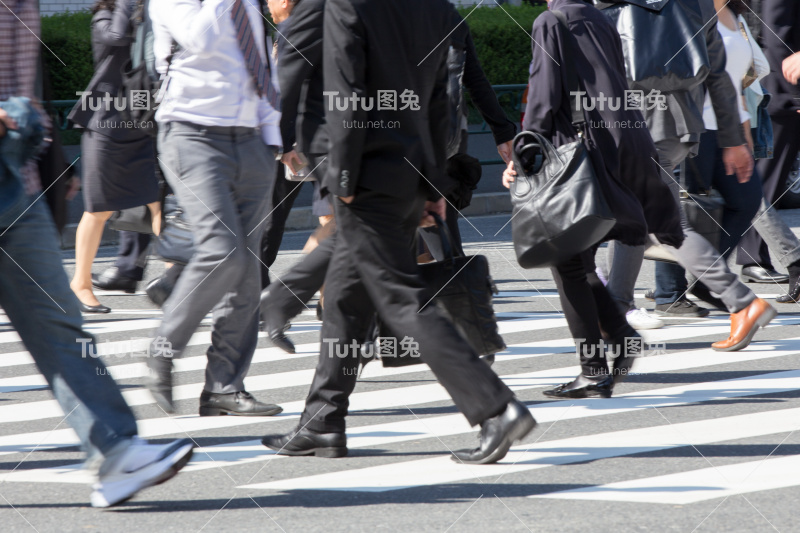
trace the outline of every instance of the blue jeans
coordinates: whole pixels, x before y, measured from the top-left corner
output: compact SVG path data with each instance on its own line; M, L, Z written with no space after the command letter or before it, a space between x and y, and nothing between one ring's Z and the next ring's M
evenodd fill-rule
M101 459L111 453L113 449L137 434L136 420L113 379L108 375L102 362L88 354L96 353L93 337L82 329L82 318L77 299L70 288L66 273L63 269L56 230L43 201L37 201L16 222L0 215L0 304L50 386L66 416L66 420L75 430L90 461Z

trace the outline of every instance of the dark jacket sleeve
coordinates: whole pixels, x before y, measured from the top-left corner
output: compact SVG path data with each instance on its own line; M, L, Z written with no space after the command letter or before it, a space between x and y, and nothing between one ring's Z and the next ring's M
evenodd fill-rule
M785 79L782 70L782 62L794 52L800 52L800 2L780 0L763 0L762 7L763 28L761 32L762 44L772 72L762 83L764 87L774 94L770 104L770 114L789 113L794 114L800 107L800 87L792 84Z
M323 56L322 39L323 33L324 11L322 5L308 0L298 3L288 20L288 26L283 33L279 47L279 63L278 74L281 92L282 113L280 127L284 143L284 152L291 151L296 140L296 124L304 82L312 76L315 68L322 68Z
M367 59L366 54L366 30L359 19L353 3L347 0L327 0L325 8L324 23L325 46L323 53L323 73L325 93L336 93L344 97L352 95L362 98L368 96L365 83ZM360 175L361 164L367 128L345 128L345 122L366 121L367 113L362 106L349 106L343 111L334 106L333 110L326 108L326 122L330 138L337 140L331 144L328 157L329 167L322 185L326 190L336 196L346 197L354 194Z
M548 138L552 138L555 131L555 115L562 105L562 101L565 90L562 83L561 66L545 50L557 51L557 36L554 28L547 28L543 20L547 15L543 14L534 23L532 33L532 56L531 71L529 81L528 99L523 126L524 130L539 133Z
M471 34L467 34L466 43L466 61L464 70L463 83L467 89L473 102L483 118L490 127L497 146L513 139L516 133L516 126L507 118L505 113L498 101L496 95L484 73L480 64Z
M739 96L726 70L726 54L722 38L718 31L715 23L710 23L706 29L706 37L708 54L710 65L710 72L705 82L718 123L718 140L720 147L727 147L740 146L746 143L740 118L737 100Z
M107 10L98 11L94 16L92 21L93 29L93 39L97 42L109 46L125 46L131 44L132 39L130 19L131 15L131 4L126 0L117 0L113 13Z

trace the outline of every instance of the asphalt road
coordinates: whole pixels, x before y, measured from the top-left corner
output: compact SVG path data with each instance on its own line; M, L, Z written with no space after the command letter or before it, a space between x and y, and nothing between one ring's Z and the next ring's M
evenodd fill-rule
M647 340L664 351L639 360L635 375L619 387L611 400L551 401L542 390L576 375L576 358L549 270L522 270L515 262L506 215L461 221L468 254L486 254L500 291L495 308L509 350L498 355L494 369L527 405L541 424L496 467L459 466L448 459L449 450L474 446L476 429L470 429L426 367L392 370L370 363L356 388L348 421L350 456L340 459L275 457L258 442L264 434L289 431L295 425L315 367L319 336L313 301L288 332L301 349L294 357L279 351L262 336L246 385L257 398L284 405L284 414L273 418L197 417L197 401L202 385L208 327L201 327L175 373L180 390L177 415L168 419L142 390L143 364L124 355L130 342L150 336L161 314L142 294L97 293L101 301L115 309L111 315L86 317L86 326L112 354L104 357L132 404L144 437L159 440L190 436L201 447L188 467L172 481L145 491L121 507L102 512L88 507L89 490L74 437L4 315L0 321L0 532L313 531L439 531L745 532L800 531L800 306L778 304L780 315L747 350L729 355L711 352L709 344L727 336L729 316L715 311L708 319L668 320L666 328L645 333ZM288 234L274 272L279 277L296 262L307 233ZM653 264L646 261L637 284L637 304L653 308L642 296L653 283ZM786 286L752 285L758 294L774 299ZM112 263L114 249L103 249L94 269L97 273ZM164 266L153 260L145 277L156 276ZM786 213L797 229L800 220L795 212ZM65 268L72 269L71 253L64 252Z

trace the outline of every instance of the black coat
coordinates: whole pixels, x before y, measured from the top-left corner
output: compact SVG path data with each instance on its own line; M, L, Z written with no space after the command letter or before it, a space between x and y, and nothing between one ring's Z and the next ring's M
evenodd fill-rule
M299 0L293 9L289 18L279 26L278 47L278 75L281 91L281 131L285 152L292 150L295 142L299 151L306 154L327 154L329 139L324 127L325 121L322 62L323 48L323 29L325 0Z
M357 96L372 100L372 108L367 110L369 104L326 107L326 122L331 141L328 158L329 168L322 185L335 196L352 196L358 187L395 197L402 202L412 200L422 188L431 200L448 193L455 184L446 174L446 145L449 122L448 75L447 69L448 37L456 26L457 12L447 0L326 0L325 11L323 63L325 91L338 91L340 97ZM377 91L394 91L397 96L397 109L378 109ZM410 106L403 109L402 93Z
M538 17L533 26L533 57L529 91L523 129L539 133L550 139L556 147L573 141L578 137L572 119L565 64L569 62L575 66L587 98L599 97L601 93L607 97L619 97L623 103L627 86L620 38L615 28L601 12L580 0L553 0L549 8L563 12L580 51L573 58L564 53L566 33L555 16L547 11ZM668 187L661 179L657 151L639 110L625 110L622 104L618 110L611 110L606 104L601 111L598 104L594 110L585 112L587 123L587 145L608 201L617 219L617 225L607 237L631 245L645 244L646 233L655 233L663 243L679 245L684 237L680 226L679 209Z
M763 50L770 64L771 72L762 82L763 87L769 91L773 96L769 106L769 112L773 115L795 115L800 108L800 87L793 85L786 80L782 71L782 61L794 52L800 51L800 2L796 0L761 0L761 17L766 27L761 30L761 42Z

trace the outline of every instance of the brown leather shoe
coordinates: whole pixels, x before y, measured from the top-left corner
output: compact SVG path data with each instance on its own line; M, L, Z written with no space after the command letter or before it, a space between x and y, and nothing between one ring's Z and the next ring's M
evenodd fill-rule
M731 334L728 339L721 341L712 344L712 348L717 351L738 351L748 346L758 329L765 326L777 315L777 311L769 304L764 300L760 298L756 298L752 303L742 310L731 315Z

